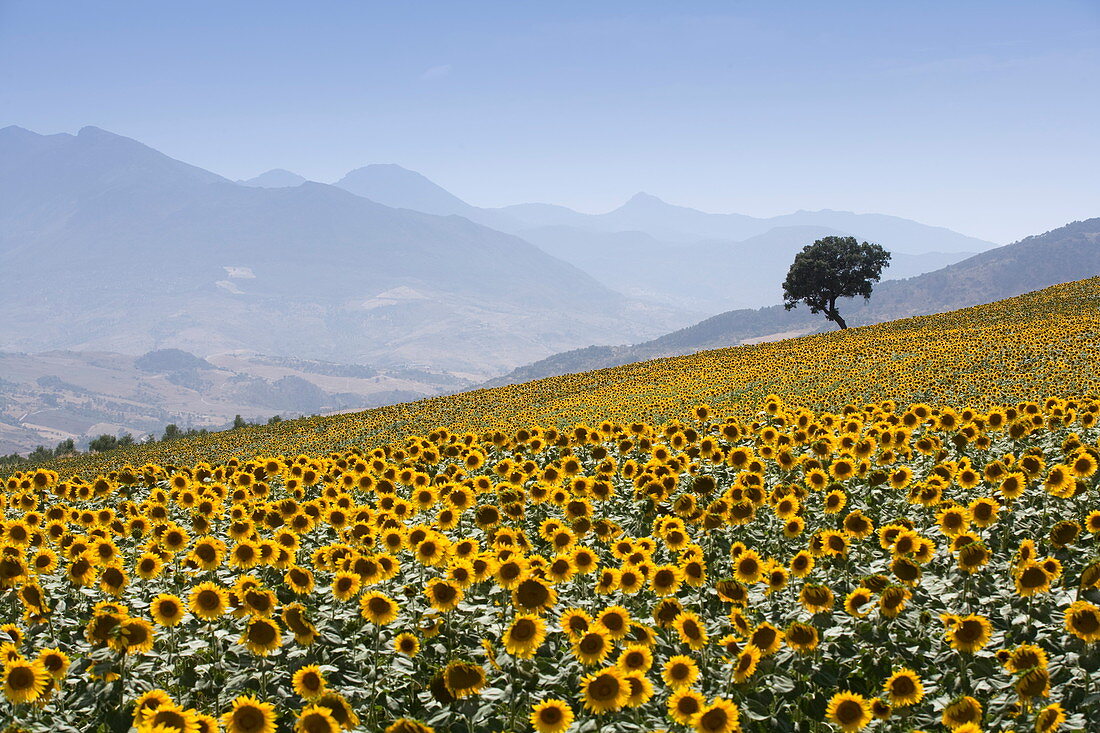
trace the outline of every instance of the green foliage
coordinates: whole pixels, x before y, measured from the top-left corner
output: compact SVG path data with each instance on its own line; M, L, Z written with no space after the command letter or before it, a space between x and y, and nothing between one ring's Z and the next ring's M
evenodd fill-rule
M891 255L880 245L866 242L860 243L853 237L826 236L805 247L796 255L783 284L785 309L790 310L802 302L809 306L812 313L824 313L828 319L836 323L843 329L848 327L835 306L839 298L861 296L869 300L873 283L880 279L882 271L890 261Z

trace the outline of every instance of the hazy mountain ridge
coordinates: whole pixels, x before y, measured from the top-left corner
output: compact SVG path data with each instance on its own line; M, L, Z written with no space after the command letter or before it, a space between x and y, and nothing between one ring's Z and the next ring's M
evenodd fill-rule
M444 217L387 207L332 186L308 182L292 188L251 188L169 158L135 141L89 127L74 135L39 136L14 127L0 130L0 267L22 281L40 284L30 291L0 294L0 315L10 326L0 338L0 350L30 352L65 348L136 353L172 346L204 355L238 349L285 356L391 367L422 365L480 379L565 346L659 332L661 323L685 322L674 311L635 303L605 288L583 272L518 238L454 216Z
M651 194L639 193L614 210L600 214L586 214L558 205L538 203L520 204L496 208L474 207L420 174L394 165L373 165L355 169L334 185L391 206L444 215L457 214L494 228L523 236L524 232L551 227L568 227L591 232L641 232L655 239L680 244L712 240L740 241L761 235L776 227L809 226L840 231L883 244L893 251L906 254L979 252L995 247L995 243L964 235L943 227L931 226L899 217L875 213L863 214L825 209L818 211L800 211L773 217L757 217L741 214L714 214L668 203Z
M275 168L267 171L255 177L237 181L238 184L254 187L269 188L294 187L306 182L307 179L294 172L279 168Z
M856 326L959 309L1000 300L1061 283L1087 278L1100 274L1100 217L1076 222L972 257L935 271L906 279L878 283L870 300L849 299L839 308L850 325ZM764 308L729 311L649 341L630 346L592 346L554 355L484 383L488 387L525 382L545 377L597 369L635 362L764 340L774 340L836 328L821 315L812 315L804 305L789 311L778 305Z

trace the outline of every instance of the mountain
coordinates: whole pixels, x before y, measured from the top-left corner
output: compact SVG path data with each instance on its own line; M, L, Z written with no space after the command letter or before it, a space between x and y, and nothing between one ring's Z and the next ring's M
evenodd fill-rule
M352 170L334 185L384 205L440 215L459 215L490 227L525 237L530 233L550 229L569 234L577 230L606 233L637 232L656 240L679 244L694 243L707 240L741 241L762 235L777 227L808 227L845 233L882 244L895 253L921 255L929 253L970 254L996 247L994 243L894 216L828 210L804 211L768 218L761 218L738 214L713 214L667 203L648 193L638 193L621 206L604 214L584 214L562 206L538 203L519 204L498 208L474 207L417 172L391 164L375 164Z
M420 174L394 164L372 164L351 171L333 185L386 206L413 210L442 216L457 215L469 217L476 209Z
M0 269L11 284L0 292L0 351L96 350L135 354L176 347L204 357L232 350L386 367L427 366L471 378L484 378L564 348L658 333L679 319L672 311L634 303L523 240L454 216L442 217L384 206L333 186L309 182L290 188L250 188L173 159L135 141L92 127L73 135L40 135L11 126L0 131Z
M761 218L737 214L712 214L669 204L648 193L638 193L621 206L607 213L590 215L552 204L521 204L495 209L474 207L418 173L393 165L370 165L352 171L334 185L388 206L441 215L458 215L492 228L515 234L579 268L604 285L628 296L702 315L737 308L753 308L780 302L778 287L796 251L824 235L849 235L883 244L895 256L885 278L905 278L937 269L997 245L940 227L934 227L893 216L824 210Z
M639 231L661 240L685 243L706 240L729 240L740 241L764 234L776 227L814 227L838 231L881 244L893 252L907 254L979 252L995 247L994 243L960 234L946 228L931 226L898 217L880 214L860 214L834 210L804 211L768 218L760 218L738 214L713 214L667 203L650 194L638 193L618 208L603 214L585 215L563 207L532 204L505 207L497 210L524 224L514 231L522 235L531 229L566 226L602 232Z
M294 187L306 182L307 179L295 173L282 169L276 168L265 172L253 178L245 180L238 180L237 183L247 186L265 188L271 188Z
M1058 284L1100 275L1100 217L1078 222L1008 245L984 252L938 270L907 279L880 282L869 300L849 299L839 308L850 325L857 326L985 304ZM662 357L693 353L702 350L778 339L833 329L823 316L811 314L804 305L789 312L779 305L758 309L743 309L726 312L657 338L631 346L592 346L554 355L487 382L486 386L520 383L544 377L591 370Z

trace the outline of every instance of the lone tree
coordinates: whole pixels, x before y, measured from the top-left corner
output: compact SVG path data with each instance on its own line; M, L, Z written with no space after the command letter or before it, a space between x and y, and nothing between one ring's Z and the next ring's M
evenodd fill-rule
M839 298L861 295L866 299L870 297L873 283L878 282L884 269L891 259L891 254L878 244L857 241L854 237L827 236L805 247L796 255L783 284L785 310L792 310L802 301L809 306L812 313L822 313L842 329L847 329L846 323L837 310L836 303Z

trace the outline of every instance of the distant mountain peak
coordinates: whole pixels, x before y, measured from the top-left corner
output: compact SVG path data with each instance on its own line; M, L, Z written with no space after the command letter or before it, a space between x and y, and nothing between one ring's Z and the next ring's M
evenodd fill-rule
M250 179L236 181L240 184L251 187L272 188L294 187L306 182L307 179L296 173L280 168L274 168Z
M349 171L343 178L332 184L349 192L389 207L410 209L436 215L469 214L474 208L421 174L392 163L374 163Z
M88 125L79 129L77 135L80 137L102 136L107 137L123 137L93 125Z

